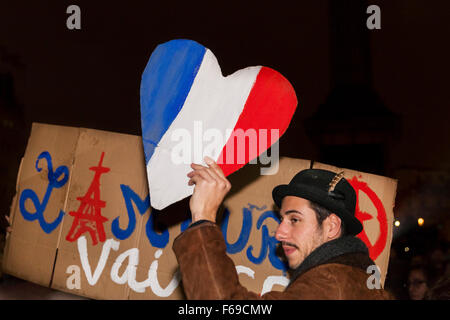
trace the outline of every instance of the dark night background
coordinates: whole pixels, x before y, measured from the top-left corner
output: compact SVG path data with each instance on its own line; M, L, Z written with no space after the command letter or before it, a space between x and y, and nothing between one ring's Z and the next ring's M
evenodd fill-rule
M7 214L14 193L18 167L25 150L32 122L91 128L137 135L141 135L139 98L140 78L152 51L158 44L177 38L192 39L208 47L217 57L225 76L247 66L262 65L276 69L291 82L298 96L299 106L288 130L280 142L280 155L313 160L399 179L394 217L402 223L394 229L393 250L386 284L401 298L406 294L401 285L405 271L414 259L436 262L447 254L450 237L449 211L450 207L450 111L449 104L450 44L450 1L412 1L408 0L374 1L345 0L232 2L214 1L201 3L162 1L56 1L1 1L0 6L0 214ZM66 7L76 3L81 9L81 30L69 30L66 26ZM366 26L367 6L377 4L381 10L381 30L369 30ZM421 228L416 222L420 216L426 221Z

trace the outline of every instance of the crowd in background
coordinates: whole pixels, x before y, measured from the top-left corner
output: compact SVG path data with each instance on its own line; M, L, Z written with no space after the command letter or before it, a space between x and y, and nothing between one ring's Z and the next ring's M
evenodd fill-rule
M404 300L450 300L450 254L448 242L439 242L433 249L426 253L411 256L407 259L401 258L395 248L391 248L391 252L387 276L385 284L385 288L390 291L397 299Z

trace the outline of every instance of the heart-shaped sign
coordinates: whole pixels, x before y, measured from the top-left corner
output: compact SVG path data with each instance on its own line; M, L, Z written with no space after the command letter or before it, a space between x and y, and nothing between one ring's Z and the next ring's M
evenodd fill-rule
M297 107L297 99L294 90L288 80L276 71L266 67L249 67L238 71L226 77L223 76L216 58L210 50L194 41L181 39L170 41L157 46L151 56L142 76L141 87L141 120L143 145L145 154L151 206L157 209L161 209L192 194L194 186L188 186L187 173L191 171L190 163L203 163L204 155L215 159L227 176L248 163L256 163L255 159L273 145L286 130Z

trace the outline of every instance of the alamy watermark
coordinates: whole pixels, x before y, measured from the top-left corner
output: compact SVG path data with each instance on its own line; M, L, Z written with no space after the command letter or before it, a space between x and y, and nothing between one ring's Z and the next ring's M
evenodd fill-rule
M67 7L66 12L66 13L71 15L67 17L66 23L66 27L70 30L75 30L73 29L80 30L81 28L81 10L79 6L77 5L71 5Z
M371 15L367 18L366 23L367 28L371 30L376 29L381 29L381 10L379 6L375 5L371 5L367 7L366 13Z
M366 273L370 275L366 282L367 288L371 290L374 289L381 289L381 274L380 270L377 265L371 265L367 268Z
M171 142L178 142L171 150L171 161L175 164L189 164L192 162L201 163L206 155L216 160L217 164L245 164L247 159L249 164L258 164L258 160L261 165L271 165L268 167L261 167L260 171L262 175L267 175L276 174L278 170L279 150L279 129L257 129L250 128L246 130L240 129L226 129L225 131L214 128L203 129L203 123L200 121L194 121L194 128L192 132L187 129L181 128L175 129L171 135ZM223 153L224 144L226 147ZM270 146L270 156L268 149Z

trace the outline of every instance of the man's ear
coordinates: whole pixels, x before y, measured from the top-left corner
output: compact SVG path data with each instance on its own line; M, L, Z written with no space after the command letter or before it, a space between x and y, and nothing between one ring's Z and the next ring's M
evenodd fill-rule
M339 218L336 214L332 213L322 222L326 225L324 225L325 228L323 229L325 233L324 235L327 239L325 240L332 240L338 238L341 234L341 225L342 223L341 218Z

